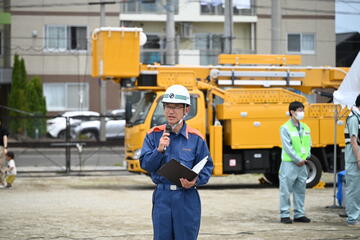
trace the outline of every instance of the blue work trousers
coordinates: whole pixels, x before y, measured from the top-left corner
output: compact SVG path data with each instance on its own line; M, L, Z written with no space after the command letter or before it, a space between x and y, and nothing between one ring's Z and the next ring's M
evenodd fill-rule
M345 177L346 181L346 212L348 216L347 221L349 224L359 221L360 213L360 170L358 167L357 162L349 162L351 163L346 163L346 173Z
M199 195L197 189L194 188L190 189L185 189L181 188L177 190L172 190L165 185L161 184L158 185L153 194L153 206L152 215L154 235L154 240L196 240L199 232L201 215L201 204Z
M306 182L308 175L307 169L305 165L300 167L292 162L288 162L282 161L279 171L280 195L280 218L290 217L290 208L291 204L290 197L293 192L294 217L295 218L299 218L305 216L304 205L306 186Z

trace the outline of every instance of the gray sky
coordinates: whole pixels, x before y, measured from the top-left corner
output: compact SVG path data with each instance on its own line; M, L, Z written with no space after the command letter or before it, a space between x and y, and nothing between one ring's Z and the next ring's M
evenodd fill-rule
M360 0L336 0L336 33L350 32L354 32L355 31L360 32ZM341 12L352 13L356 13L356 15L354 14L341 14Z

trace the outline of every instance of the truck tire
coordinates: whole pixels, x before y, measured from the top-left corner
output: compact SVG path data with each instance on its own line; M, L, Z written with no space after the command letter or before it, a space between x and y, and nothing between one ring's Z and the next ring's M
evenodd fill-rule
M307 188L311 188L318 184L321 178L322 174L322 166L318 158L313 155L312 155L308 162L306 166L308 171L308 178L306 182L307 186ZM267 182L275 186L279 186L279 182L278 173L264 173L264 177L266 178Z
M311 156L311 157L306 165L306 166L308 170L308 177L306 182L307 184L307 188L311 188L318 184L321 178L322 174L322 166L319 160L316 156L312 155Z

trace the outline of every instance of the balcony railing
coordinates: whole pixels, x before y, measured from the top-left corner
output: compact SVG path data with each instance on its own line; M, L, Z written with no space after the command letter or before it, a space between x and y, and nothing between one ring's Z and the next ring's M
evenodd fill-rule
M151 14L166 14L167 11L166 0L136 0L138 1L134 1L124 2L121 6L121 13L140 14L144 13ZM175 14L178 14L179 2L179 0L175 0Z
M224 15L224 13L225 9L223 4L214 5L212 4L207 4L205 5L200 3L201 7L201 15ZM254 0L250 0L250 5L248 9L247 7L249 6L241 5L239 7L235 6L233 8L233 14L236 15L249 16L253 16L255 15Z

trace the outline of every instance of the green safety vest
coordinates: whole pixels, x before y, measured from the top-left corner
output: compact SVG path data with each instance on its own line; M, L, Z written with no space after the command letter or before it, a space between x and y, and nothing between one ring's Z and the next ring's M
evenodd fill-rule
M297 155L304 160L309 156L311 147L310 145L311 143L310 129L307 124L303 123L301 123L304 129L303 134L300 138L298 129L294 126L291 120L290 120L283 125L287 130L290 136L291 140L291 144ZM294 160L283 150L282 151L282 161L290 162Z

